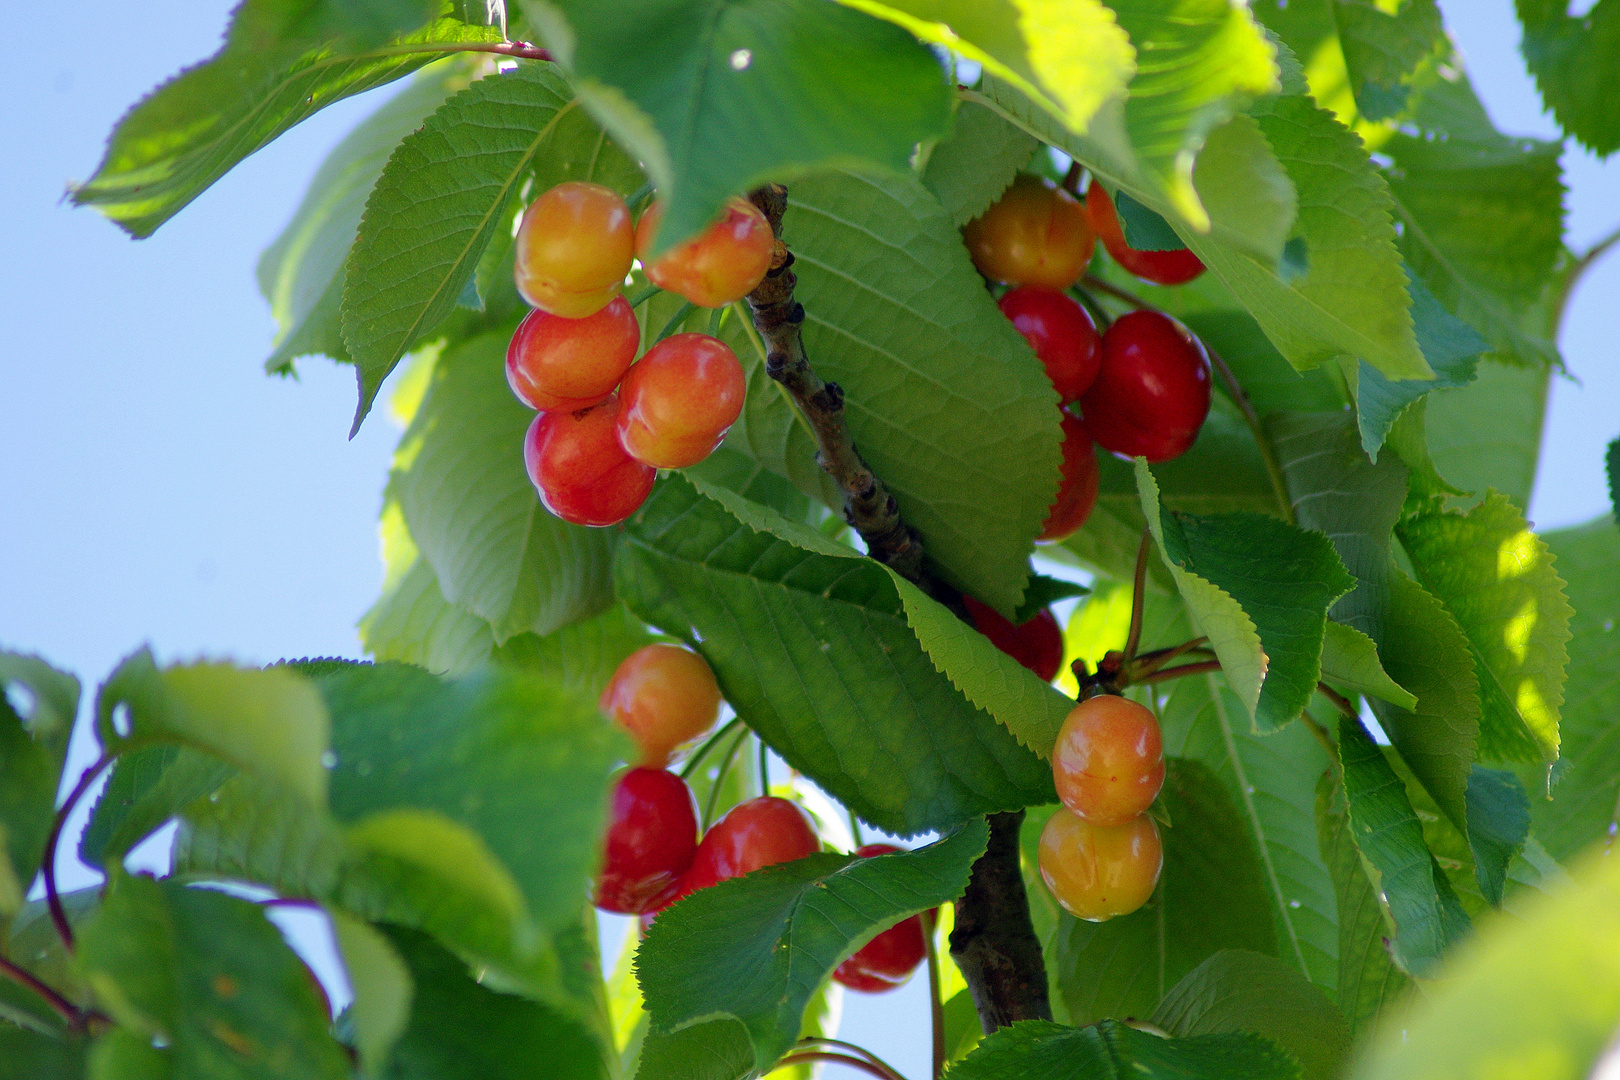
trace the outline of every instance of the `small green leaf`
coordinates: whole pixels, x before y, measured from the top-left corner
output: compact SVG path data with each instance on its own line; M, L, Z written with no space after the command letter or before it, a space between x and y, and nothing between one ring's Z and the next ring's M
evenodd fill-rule
M1571 14L1570 5L1547 0L1517 0L1516 9L1525 29L1521 50L1545 102L1565 132L1601 158L1620 150L1620 94L1613 80L1602 76L1620 66L1620 4L1613 0L1598 0L1579 16Z
M1509 863L1524 850L1529 835L1530 811L1527 796L1522 783L1511 773L1475 765L1470 775L1467 790L1467 836L1481 893L1489 903L1499 906L1502 901Z
M1620 520L1620 437L1609 443L1605 457L1605 463L1612 509L1617 519Z
M1039 1020L1019 1022L990 1035L949 1073L950 1080L1023 1080L1037 1076L1044 1080L1091 1080L1096 1077L1137 1077L1141 1080L1180 1080L1189 1076L1207 1080L1299 1080L1301 1066L1271 1040L1249 1033L1210 1034L1180 1039L1167 1039L1107 1018L1092 1027L1070 1028Z
M367 1075L381 1074L392 1048L408 1024L414 987L409 968L385 936L369 924L338 909L328 909L335 939L354 998L351 1009L362 1066Z
M654 1033L670 1033L694 1021L729 1016L741 1021L754 1048L754 1069L766 1070L792 1047L799 1034L805 1006L813 989L859 946L895 922L962 895L973 863L984 850L989 831L976 819L925 848L865 860L820 853L700 890L659 915L637 955L637 971Z
M980 215L997 200L1014 178L1029 162L1039 144L1034 137L985 106L966 101L957 109L951 137L933 148L921 178L956 225L961 227Z
M37 657L0 651L0 917L12 916L21 908L42 858L55 812L55 800L78 703L79 685L74 677L53 668Z
M1321 667L1323 680L1356 693L1372 696L1409 710L1416 706L1418 698L1393 680L1380 664L1376 645L1363 633L1342 623L1330 622L1326 626Z

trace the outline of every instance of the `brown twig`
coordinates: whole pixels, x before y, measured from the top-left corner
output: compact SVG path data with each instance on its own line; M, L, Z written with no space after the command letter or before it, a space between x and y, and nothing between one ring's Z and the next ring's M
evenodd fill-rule
M114 756L103 755L84 772L62 806L56 812L45 846L42 868L47 904L52 920L67 951L73 953L75 946L75 938L57 889L55 867L59 841L66 819L100 773L114 760Z
M1359 713L1348 699L1334 690L1325 683L1319 681L1317 685L1317 691L1329 700L1341 713L1352 719L1360 719Z
M1170 661L1189 652L1198 651L1208 653L1208 637L1199 637L1176 646L1152 651L1139 656L1131 671L1131 680L1137 682L1144 676L1154 673Z
M1220 670L1221 666L1219 660L1210 660L1161 669L1133 679L1133 685L1151 684L1197 674Z
M1039 941L1033 929L1021 870L1019 832L1026 813L1022 811L989 815L990 835L986 853L974 864L967 889L955 906L955 922L950 938L951 955L965 978L986 1034L1024 1019L1052 1020L1044 962Z

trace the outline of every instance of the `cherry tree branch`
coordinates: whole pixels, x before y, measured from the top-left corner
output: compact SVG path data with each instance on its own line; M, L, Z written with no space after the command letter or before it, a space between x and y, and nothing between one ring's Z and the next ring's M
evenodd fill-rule
M1046 973L1040 943L1033 930L1020 862L1019 834L1026 812L1020 811L989 815L990 835L986 853L974 864L965 894L955 905L955 923L950 936L950 953L965 977L986 1034L1024 1019L1052 1020Z

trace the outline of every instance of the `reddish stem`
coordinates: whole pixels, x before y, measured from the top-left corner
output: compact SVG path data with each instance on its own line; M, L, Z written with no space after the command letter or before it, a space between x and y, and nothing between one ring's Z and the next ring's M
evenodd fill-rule
M58 992L29 972L4 957L0 957L0 974L29 989L46 1001L65 1023L76 1030L85 1027L86 1015Z
M900 1074L884 1069L865 1059L839 1053L815 1051L803 1051L786 1056L778 1062L778 1068L799 1064L819 1061L840 1064L869 1074L882 1080L905 1080Z
M1147 559L1151 543L1151 530L1145 527L1136 560L1134 575L1134 587L1132 599L1131 621L1123 655L1127 664L1134 659L1141 637L1145 603L1145 586Z
M1220 670L1221 666L1219 659L1182 665L1156 671L1134 680L1132 684L1141 685L1166 681L1181 677Z
M56 882L55 865L60 837L67 818L99 774L114 760L115 756L104 755L82 774L78 782L56 814L46 841L42 870L48 908L57 931L69 953L73 953L75 946L74 935L61 902Z
M1317 688L1318 692L1328 699L1342 713L1349 718L1359 720L1359 713L1348 699L1334 690L1325 683L1319 681Z

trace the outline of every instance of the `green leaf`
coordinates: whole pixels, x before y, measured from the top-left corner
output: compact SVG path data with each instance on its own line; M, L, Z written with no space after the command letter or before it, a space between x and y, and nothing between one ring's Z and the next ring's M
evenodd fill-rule
M708 499L684 480L669 478L630 521L614 565L618 593L640 618L694 644L714 669L724 695L741 717L787 760L872 824L902 836L951 825L974 815L1052 800L1049 767L992 718L965 699L922 650L891 571L803 527L796 527L723 489L711 488ZM1029 675L1034 690L1061 705L1061 697Z
M1302 1080L1332 1080L1340 1075L1349 1047L1349 1032L1342 1014L1318 987L1307 981L1299 972L1270 957L1238 949L1216 953L1177 983L1163 999L1150 1019L1152 1023L1178 1038L1249 1031L1272 1040L1299 1062Z
M1501 905L1509 865L1523 850L1529 835L1530 813L1526 792L1517 777L1508 772L1489 769L1476 765L1470 774L1467 790L1467 836L1481 893L1493 905Z
M114 1027L96 1040L90 1051L87 1070L82 1074L86 1080L170 1080L174 1075L174 1059L169 1052L154 1045L150 1037L143 1037L123 1028Z
M387 1064L392 1048L407 1028L414 994L414 983L409 968L385 935L365 922L335 908L326 911L332 923L333 934L353 995L351 1012L361 1064L366 1075L380 1075Z
M952 136L933 148L921 178L956 225L961 226L982 214L1005 190L1016 174L1028 164L1039 143L1034 137L985 106L966 101L956 110Z
M272 780L312 806L323 806L327 797L328 773L321 760L330 741L330 719L315 688L300 676L285 669L256 670L219 663L176 664L160 671L145 647L125 659L102 686L96 702L96 732L105 754L120 754L158 744L176 744L209 753L241 769ZM127 717L127 735L118 731L120 716Z
M1574 884L1530 905L1523 920L1497 920L1461 949L1442 980L1390 1019L1353 1074L1358 1080L1426 1080L1444 1077L1501 1075L1552 1080L1575 1080L1591 1075L1610 1047L1620 1012L1620 967L1609 943L1620 940L1620 863L1596 853L1576 872Z
M378 660L395 660L417 665L438 674L462 675L488 662L494 648L493 633L485 620L444 600L437 577L426 561L417 557L403 576L384 592L361 619L357 627L365 650Z
M1471 645L1483 706L1480 728L1480 756L1513 761L1555 760L1558 753L1558 725L1573 614L1546 544L1531 531L1520 510L1494 491L1468 513L1428 512L1404 518L1397 530L1420 582L1441 599L1457 620Z
M1236 947L1277 956L1278 944L1268 904L1265 872L1254 849L1251 832L1219 778L1197 761L1167 759L1167 779L1160 797L1175 826L1161 831L1165 863L1154 899L1139 912L1094 924L1062 914L1046 961L1055 971L1061 996L1073 1023L1089 1023L1109 1016L1147 1016L1171 986L1215 952Z
M1609 443L1605 457L1606 474L1608 478L1611 506L1616 514L1620 516L1620 437Z
M1277 497L1250 429L1244 421L1217 411L1208 416L1195 444L1182 455L1154 466L1154 479L1158 485L1161 504L1166 509L1194 514L1242 513L1280 515ZM1098 454L1099 506L1121 521L1130 522L1137 541L1145 524L1133 465L1110 454ZM1131 564L1126 565L1123 576L1131 577ZM1134 563L1135 543L1129 553Z
M1088 587L1074 582L1039 574L1032 574L1023 602L1015 613L1012 621L1017 625L1028 621L1053 604L1062 600L1087 595L1091 591Z
M1178 313L1178 318L1226 362L1256 409L1262 414L1282 410L1306 412L1340 410L1346 401L1330 367L1301 372L1290 366L1248 312L1224 306ZM1206 426L1190 453L1195 453L1210 431ZM1206 423L1213 422L1222 416L1215 412ZM1182 458L1160 466L1165 469Z
M1395 932L1389 947L1397 965L1419 978L1433 978L1442 953L1469 930L1470 922L1452 888L1424 842L1422 828L1399 779L1357 719L1340 718L1339 747L1348 807L1348 830L1370 871L1378 877L1373 883L1388 910Z
M1326 625L1321 666L1323 680L1353 692L1375 697L1410 711L1417 703L1417 697L1391 679L1379 661L1376 646L1364 633L1342 623L1330 622Z
M499 226L509 221L505 214L530 168L577 104L569 87L548 64L530 64L512 72L483 78L446 100L419 130L399 144L368 197L359 235L345 265L341 311L343 336L359 370L360 400L352 430L358 430L384 378L413 346L423 341L445 315L449 314Z
M80 858L99 870L116 861L187 806L214 791L239 772L235 766L208 753L182 746L161 744L120 754L96 803L79 846Z
M328 1032L328 1018L304 967L257 905L216 892L187 888L175 882L114 874L100 912L78 935L78 960L103 1007L121 1024L143 1035L163 1037L180 1076L322 1078L341 1080L349 1075L347 1058Z
M1161 251L1184 250L1186 246L1164 218L1122 190L1118 195L1115 207L1126 243L1138 251Z
M259 286L278 324L274 354L265 362L268 372L291 374L295 359L320 353L340 362L351 360L341 334L339 307L343 286L343 267L360 226L365 202L397 143L419 127L452 91L467 85L467 67L454 61L424 69L407 87L359 124L327 155L288 225L262 254L256 267Z
M41 899L27 902L9 922L9 928L0 923L0 954L54 988L75 1005L86 1007L92 1004L90 991L58 932L45 900ZM0 1018L57 1035L63 1028L61 1019L44 1000L9 980L0 980ZM98 910L101 889L97 886L58 894L69 924L76 932Z
M1295 1080L1301 1076L1299 1064L1270 1040L1248 1033L1201 1035L1183 1039L1167 1039L1109 1019L1091 1027L1071 1028L1039 1020L1019 1022L993 1033L949 1072L950 1080L1087 1080L1098 1077L1138 1076L1142 1080L1180 1080L1189 1076L1205 1080Z
M927 847L867 860L819 853L700 890L659 915L637 955L637 971L654 1033L671 1033L695 1021L731 1016L742 1022L754 1049L754 1069L766 1070L790 1049L799 1036L804 1009L813 990L847 957L872 937L900 920L961 896L974 861L984 852L988 827L976 819Z
M1358 111L1368 120L1390 119L1402 112L1410 91L1410 79L1423 60L1427 59L1444 36L1441 14L1433 0L1407 0L1394 10L1362 0L1337 0L1324 6L1330 10L1337 25L1339 40Z
M755 1057L746 1028L737 1020L725 1018L704 1022L669 1033L650 1033L642 1047L636 1080L739 1080L753 1070Z
M1545 0L1518 0L1516 7L1525 32L1520 48L1545 102L1565 132L1601 158L1620 150L1620 97L1612 80L1601 76L1620 67L1620 4L1613 0L1599 0L1579 16L1571 15L1569 5Z
M51 667L38 657L0 651L0 917L13 915L20 909L42 860L55 812L55 800L78 703L79 685L74 677Z
M82 1038L58 1037L19 1027L0 1019L0 1080L81 1080L85 1077L87 1044Z
M445 600L488 621L497 644L525 631L543 634L604 610L612 602L608 577L615 532L569 524L545 511L523 466L523 435L534 414L513 398L504 376L505 337L497 333L483 336L446 351L434 365L430 386L396 452L389 490L399 502L409 533L434 573ZM467 631L445 629L454 641Z
M1537 368L1511 367L1488 362L1480 366L1477 379L1465 388L1437 393L1427 399L1426 444L1440 474L1465 491L1483 492L1491 487L1504 493L1516 506L1528 505L1537 470L1551 372Z
M324 106L404 76L442 55L433 45L499 40L498 29L447 16L430 21L435 5L418 0L366 5L385 17L367 26L356 18L357 6L325 0L294 5L286 0L249 0L236 9L223 48L209 60L188 69L152 93L120 119L94 177L71 192L76 204L93 205L137 238L148 236L239 162Z
M597 1080L608 1075L603 1048L583 1026L541 1003L488 988L475 979L464 963L423 933L401 927L385 927L386 938L408 967L414 988L407 1027L393 1048L388 1076L397 1080L521 1080L541 1076L563 1080Z
M949 121L949 95L941 69L929 51L900 29L851 10L815 0L786 0L763 7L726 0L663 0L627 6L607 0L524 0L523 9L573 76L581 98L599 122L645 166L667 203L652 255L691 236L707 225L725 199L769 180L783 181L828 168L867 165L906 172L914 145L943 136Z

